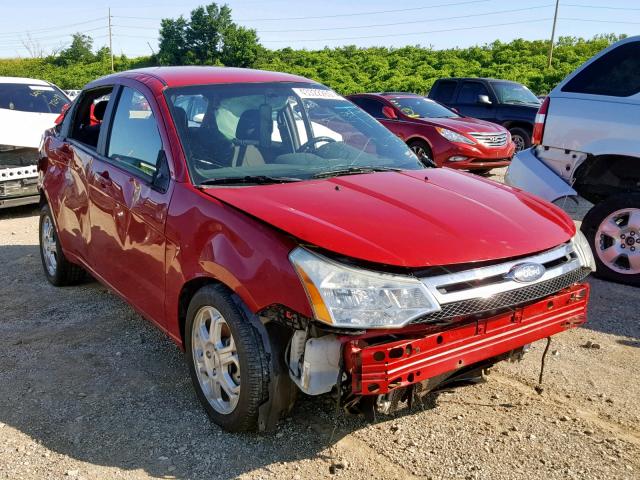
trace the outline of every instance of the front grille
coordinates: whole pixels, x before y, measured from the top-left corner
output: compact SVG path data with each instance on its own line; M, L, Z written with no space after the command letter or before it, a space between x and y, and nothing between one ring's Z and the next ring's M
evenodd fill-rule
M513 290L497 293L488 298L478 298L443 304L441 310L415 320L411 323L423 323L488 312L516 306L551 295L585 279L591 271L587 268L579 268L545 281Z
M507 139L507 133L482 133L476 132L471 134L478 142L485 146L492 147L501 147L506 145Z

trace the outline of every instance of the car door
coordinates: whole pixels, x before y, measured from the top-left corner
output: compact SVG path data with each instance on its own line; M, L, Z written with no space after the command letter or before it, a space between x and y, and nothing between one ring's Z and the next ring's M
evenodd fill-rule
M474 81L464 81L458 91L455 103L458 111L465 116L472 117L495 122L497 110L497 101L494 95L482 82ZM483 103L481 96L487 97L490 103Z
M118 88L116 101L107 120L109 130L100 146L100 156L93 161L90 171L90 200L91 238L90 251L91 263L104 280L108 283L145 315L160 324L164 324L165 262L165 222L173 186L172 182L158 182L158 177L168 179L168 161L160 132L158 108L152 95L142 86L136 87L124 85Z
M47 151L51 165L45 179L49 203L55 217L60 241L67 254L88 262L88 245L90 238L88 171L97 153L98 140L101 133L102 116L106 110L112 89L111 85L83 92L66 115L58 134L49 138ZM101 104L98 113L99 119L90 120L97 103Z

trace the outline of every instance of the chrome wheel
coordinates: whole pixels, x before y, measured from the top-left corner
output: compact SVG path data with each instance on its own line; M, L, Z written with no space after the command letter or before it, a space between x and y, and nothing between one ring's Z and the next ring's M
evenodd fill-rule
M40 246L46 269L51 276L55 276L57 268L57 242L55 229L49 216L48 215L44 217L42 222L41 239Z
M206 398L213 409L220 414L229 414L233 412L238 403L240 392L240 364L235 341L229 326L220 312L212 306L204 306L199 309L195 316L192 329L192 349L196 373L201 388Z
M598 257L607 267L616 272L624 274L640 274L640 209L634 208L628 208L615 211L606 217L600 224L596 233L594 245Z
M517 134L513 135L512 133L512 140L515 145L515 152L519 152L525 149L526 147L526 143L524 138L520 135Z

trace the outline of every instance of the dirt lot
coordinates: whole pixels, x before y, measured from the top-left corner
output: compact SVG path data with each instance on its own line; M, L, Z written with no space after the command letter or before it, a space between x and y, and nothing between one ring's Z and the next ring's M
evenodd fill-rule
M33 207L0 212L0 450L0 479L78 478L93 479L120 478L386 478L483 479L578 478L625 479L640 478L640 290L591 279L592 301L588 326L553 337L542 396L534 392L543 344L537 343L522 363L499 365L486 383L439 394L434 404L423 405L371 424L358 417L336 415L330 399L301 398L291 418L274 434L231 435L210 424L196 400L181 353L170 341L99 284L89 283L73 288L56 289L44 281L37 246L37 212Z

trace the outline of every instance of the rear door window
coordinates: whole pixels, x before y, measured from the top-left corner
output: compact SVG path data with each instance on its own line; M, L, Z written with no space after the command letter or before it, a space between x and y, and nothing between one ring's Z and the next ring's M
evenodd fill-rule
M373 99L362 97L357 97L352 100L353 102L369 114L375 118L385 118L382 112L384 105L382 102Z
M69 137L95 150L97 149L99 137L102 130L103 119L109 102L111 97L112 87L108 87L84 92L77 101L73 111Z
M593 62L581 71L562 88L563 92L579 93L621 97L626 97L640 93L640 42L630 42L616 48Z
M432 94L429 96L443 103L447 103L452 101L453 97L457 84L458 83L454 81L446 80L437 83Z
M478 95L489 95L489 93L485 86L481 83L477 82L465 82L460 90L458 96L457 103L464 104L476 104L478 101Z
M155 117L146 98L138 91L128 87L123 87L113 118L107 151L107 156L121 166L136 173L150 180L155 172L158 155L162 147L162 144Z

